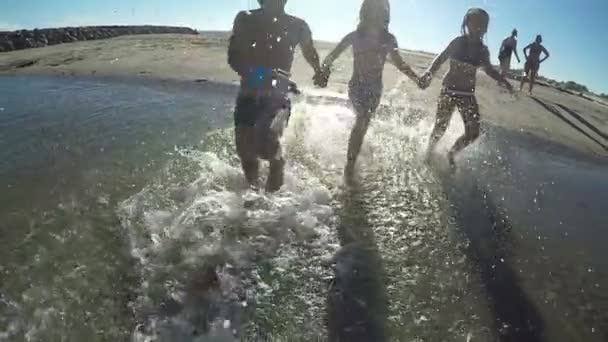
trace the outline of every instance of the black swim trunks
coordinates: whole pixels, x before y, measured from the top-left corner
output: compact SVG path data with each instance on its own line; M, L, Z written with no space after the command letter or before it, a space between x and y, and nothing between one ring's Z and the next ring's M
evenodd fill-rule
M235 110L234 113L234 120L235 126L239 126L254 127L261 120L268 121L267 118L274 118L278 111L284 109L290 111L290 100L287 98L280 102L268 96L264 96L244 95L242 94L237 97Z

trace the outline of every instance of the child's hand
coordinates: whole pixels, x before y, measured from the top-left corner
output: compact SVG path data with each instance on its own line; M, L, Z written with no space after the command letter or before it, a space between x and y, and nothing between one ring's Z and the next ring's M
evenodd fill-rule
M420 89L425 89L429 87L432 79L432 77L428 72L419 77L418 85Z
M330 69L325 67L318 71L317 71L313 77L313 81L314 85L323 88L327 87L330 75L331 71L330 73Z

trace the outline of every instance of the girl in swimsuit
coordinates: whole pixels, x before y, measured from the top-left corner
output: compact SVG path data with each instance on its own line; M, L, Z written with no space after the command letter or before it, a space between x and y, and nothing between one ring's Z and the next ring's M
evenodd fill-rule
M462 25L462 35L454 39L449 45L433 62L429 69L422 77L421 88L425 88L429 86L433 76L444 62L449 58L450 62L449 70L443 80L443 84L438 102L435 126L431 134L427 152L427 161L441 138L447 130L454 109L458 108L465 125L465 133L457 140L448 153L448 159L451 169L455 170L455 155L476 140L480 134L480 117L478 104L475 96L476 78L476 71L481 66L486 73L510 91L512 91L512 85L494 69L490 62L489 51L483 40L489 26L489 15L484 9L472 8L466 13Z
M536 78L540 67L540 64L549 58L549 53L542 44L542 35L537 35L535 42L532 43L525 47L523 51L526 58L525 69L525 74L521 81L520 88L522 92L525 82L529 79L530 84L529 88L529 92L531 95ZM545 57L541 59L540 57L544 52Z
M327 82L332 64L348 47L352 45L354 61L353 74L349 84L349 98L356 113L356 120L350 136L347 155L347 161L344 173L346 182L352 182L356 163L359 153L372 116L375 112L379 105L383 90L383 73L384 65L388 55L393 64L402 72L419 85L420 80L417 74L403 60L399 52L396 38L388 30L390 19L390 6L387 0L383 1L365 0L362 5L360 12L360 23L356 31L348 33L323 62L322 66L325 79L322 86Z

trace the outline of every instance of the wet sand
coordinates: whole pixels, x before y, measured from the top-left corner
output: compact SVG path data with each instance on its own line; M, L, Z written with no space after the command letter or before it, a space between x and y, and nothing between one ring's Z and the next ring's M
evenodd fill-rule
M0 74L83 76L105 78L125 78L138 81L172 81L201 83L212 81L233 84L238 83L238 77L229 67L226 62L227 32L202 32L199 36L183 35L162 35L128 36L106 40L79 42L48 47L9 52L0 54ZM478 94L483 120L489 123L513 130L525 132L547 139L565 148L600 158L608 157L608 106L601 103L544 86L537 86L533 97L521 92L514 96L510 95L484 74L480 73L478 79ZM390 65L385 70L385 93L394 95L403 94L410 106L433 114L441 81L439 76L427 91L420 90ZM312 71L298 52L293 70L294 79L307 91L320 94L344 96L351 70L352 58L348 52L337 62L327 91L315 91L311 81ZM421 74L432 60L433 54L403 50L404 59ZM317 46L323 59L334 44L318 41Z

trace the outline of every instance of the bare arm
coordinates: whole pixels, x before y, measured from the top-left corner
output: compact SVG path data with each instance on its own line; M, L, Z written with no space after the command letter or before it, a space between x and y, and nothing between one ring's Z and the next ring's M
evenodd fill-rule
M243 78L246 74L247 70L247 66L245 62L247 59L247 55L246 57L248 47L247 44L246 34L243 23L246 14L244 12L240 12L235 19L231 36L229 41L228 54L228 65Z
M427 77L432 77L445 62L452 54L455 48L456 44L456 40L455 38L448 46L445 50L434 59L431 65L425 74L429 76Z
M550 57L550 55L547 49L546 51L546 48L542 47L542 51L545 55L545 57L540 60L540 63L544 62L546 60Z
M515 55L518 62L519 64L521 61L517 51L517 43L516 41L513 49Z
M483 68L486 74L495 80L510 91L513 91L512 85L497 71L491 63L490 58L489 50L485 47L483 55Z
M420 83L420 79L418 75L414 71L403 59L399 52L398 43L394 36L392 35L390 45L391 43L391 48L389 52L389 56L392 63L394 65L403 73L416 83Z
M322 64L324 69L329 69L332 65L335 60L339 58L339 57L348 47L352 45L353 41L353 33L349 33L349 34L345 36L328 56L324 60Z
M523 51L524 56L526 59L527 60L529 58L528 51L531 47L532 44L530 44L524 48Z
M300 44L302 51L303 56L316 73L319 73L321 70L320 65L320 61L318 53L314 45L312 34L309 27L306 23L303 23L302 34Z

